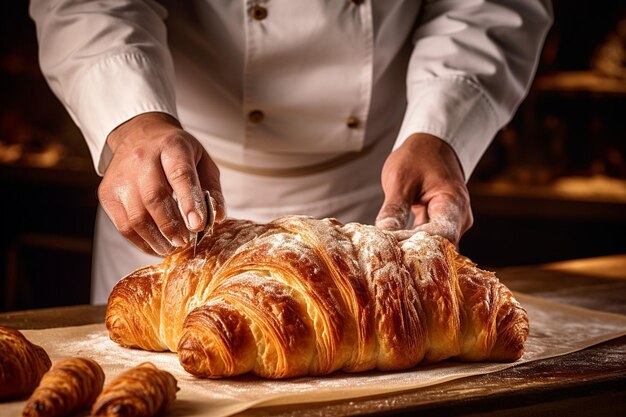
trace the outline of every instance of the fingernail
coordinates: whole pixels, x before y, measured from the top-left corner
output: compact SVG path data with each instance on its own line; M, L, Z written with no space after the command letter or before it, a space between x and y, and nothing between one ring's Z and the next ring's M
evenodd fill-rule
M199 215L195 212L193 211L188 214L187 220L188 218L188 224L191 229L196 229L200 227L201 225L201 219Z
M172 243L177 247L181 247L185 245L185 244L184 240L180 237L178 236L176 236L172 238Z
M161 246L157 246L153 244L151 245L150 245L153 251L158 255L163 257L167 256L168 252L165 247Z

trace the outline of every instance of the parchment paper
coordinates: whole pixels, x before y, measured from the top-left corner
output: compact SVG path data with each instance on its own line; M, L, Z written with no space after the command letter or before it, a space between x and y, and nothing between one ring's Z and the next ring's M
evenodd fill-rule
M72 356L84 356L93 358L102 365L108 381L121 371L144 361L150 361L161 368L169 371L178 379L180 388L175 405L167 415L174 416L228 416L252 407L331 401L414 389L468 376L490 373L527 362L567 354L626 334L626 316L606 313L556 303L517 293L516 297L529 313L531 329L524 356L516 363L460 363L449 361L434 365L417 367L406 371L389 373L375 372L356 374L337 373L326 377L302 378L279 381L270 381L248 376L223 380L199 380L186 373L179 364L174 353L155 353L123 348L110 341L103 324L40 330L23 330L24 335L34 343L44 347L53 361ZM0 404L0 416L20 416L24 401Z

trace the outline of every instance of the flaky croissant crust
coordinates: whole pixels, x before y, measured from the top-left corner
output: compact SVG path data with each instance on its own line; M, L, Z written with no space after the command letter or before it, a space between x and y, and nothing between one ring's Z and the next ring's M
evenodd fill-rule
M52 417L69 415L77 411L90 407L102 390L105 377L103 370L98 363L89 358L76 357L59 360L52 367L42 378L38 386L28 399L21 417Z
M468 259L458 254L454 246L446 239L421 232L399 242L392 233L356 223L342 224L336 220L290 216L265 224L229 219L215 226L214 233L200 242L196 256L188 249L168 257L160 264L135 271L117 284L109 299L106 322L111 339L124 346L159 351L166 350L177 351L183 368L196 376L215 378L251 373L270 378L327 374L339 370L350 372L405 369L424 362L435 362L450 358L468 361L511 361L520 358L528 332L527 313L492 273L480 269Z
M175 400L178 389L177 381L169 372L159 369L153 364L149 362L144 362L117 375L111 382L106 385L91 408L91 416L124 417L150 417L159 415L168 410Z
M0 326L0 400L18 398L30 394L38 384L42 376L51 367L51 361L44 349L39 346L35 345L25 338L23 334L16 329Z

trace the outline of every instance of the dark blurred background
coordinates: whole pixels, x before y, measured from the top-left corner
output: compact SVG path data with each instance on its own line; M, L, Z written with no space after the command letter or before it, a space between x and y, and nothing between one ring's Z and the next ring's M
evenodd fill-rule
M470 182L475 224L461 242L461 251L482 266L491 267L537 263L626 252L626 2L619 0L580 1L554 0L555 22L545 46L536 78L530 93L509 125L500 132L485 155ZM0 208L0 311L89 303L92 239L99 178L95 175L87 148L80 133L46 84L38 68L35 29L27 14L28 1L5 2L0 19Z

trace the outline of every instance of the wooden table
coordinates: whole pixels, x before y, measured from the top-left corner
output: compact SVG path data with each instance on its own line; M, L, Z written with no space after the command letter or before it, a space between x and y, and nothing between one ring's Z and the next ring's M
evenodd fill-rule
M565 356L523 364L497 373L461 379L422 389L354 400L312 404L305 408L290 406L272 407L249 410L241 414L247 416L312 416L379 415L411 415L444 417L465 415L478 416L626 416L626 336ZM608 312L626 314L626 254L525 267L507 268L496 271L498 275L511 289L557 301ZM104 306L73 306L68 307L5 313L0 314L0 325L34 329L96 323L104 321Z

